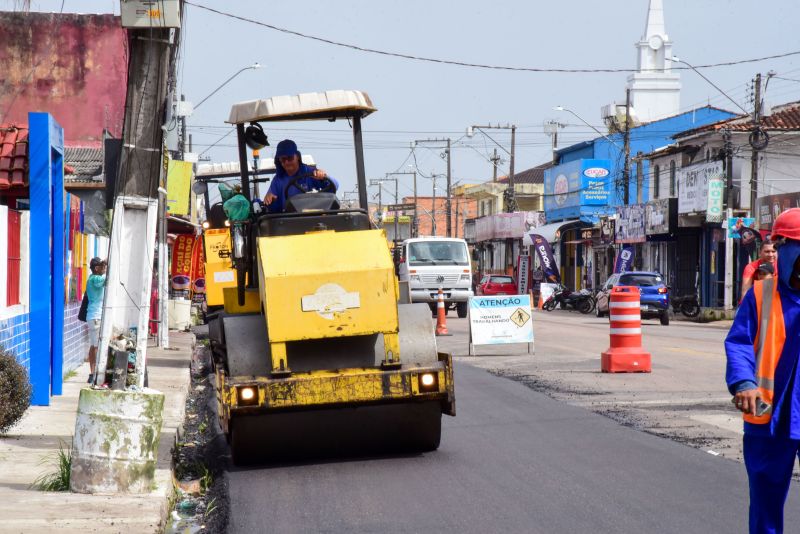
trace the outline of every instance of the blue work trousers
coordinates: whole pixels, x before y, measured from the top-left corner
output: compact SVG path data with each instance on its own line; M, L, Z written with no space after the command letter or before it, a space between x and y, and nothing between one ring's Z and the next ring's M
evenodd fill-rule
M800 451L800 440L745 434L743 442L744 459L749 479L750 498L749 517L749 534L783 534L784 507L790 486L794 462Z

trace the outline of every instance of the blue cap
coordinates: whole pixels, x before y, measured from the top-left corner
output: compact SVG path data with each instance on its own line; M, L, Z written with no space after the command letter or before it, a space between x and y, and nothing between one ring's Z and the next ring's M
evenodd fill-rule
M276 149L275 158L278 158L288 156L292 156L298 153L298 149L296 143L291 140L287 139L282 141L277 145Z

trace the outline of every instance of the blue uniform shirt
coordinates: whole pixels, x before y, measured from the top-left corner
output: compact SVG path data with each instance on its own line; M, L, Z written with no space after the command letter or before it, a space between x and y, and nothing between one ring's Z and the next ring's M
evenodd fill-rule
M744 422L744 430L746 434L757 435L770 435L793 439L800 439L800 377L798 377L798 358L800 354L800 292L791 290L781 281L774 279L778 286L785 324L786 340L775 373L773 415L769 424L760 425ZM734 395L744 381L755 382L755 358L754 345L757 334L757 307L753 289L749 289L737 312L732 326L725 341L727 360L726 381L730 392Z
M277 197L268 207L269 213L279 213L285 210L286 199L283 194L287 184L289 184L293 177L287 175L279 166L278 171L272 180L268 191ZM320 189L326 185L326 180L318 180L310 176L298 179L298 183L308 189ZM301 163L300 167L296 175L312 174L315 168ZM296 187L291 187L288 192L289 197L302 193L302 190ZM334 185L334 191L338 190L339 184L337 180L329 176L327 179Z

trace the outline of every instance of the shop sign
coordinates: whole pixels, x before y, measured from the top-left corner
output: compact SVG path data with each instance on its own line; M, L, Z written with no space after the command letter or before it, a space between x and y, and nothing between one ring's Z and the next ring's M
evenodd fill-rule
M675 209L676 205L674 199L666 198L649 201L645 206L645 235L670 234L674 229L676 216Z
M478 242L494 239L521 239L530 230L538 227L544 225L544 212L536 211L522 211L524 212L503 213L486 216L476 219L475 226L475 237Z
M167 199L166 204L169 214L174 215L188 215L190 202L190 189L192 178L193 164L187 161L169 160L168 166L167 183Z
M472 344L533 343L534 337L530 294L519 295L470 297L470 340Z
M529 290L530 270L530 256L526 254L522 254L518 257L517 272L517 288L519 294L527 294Z
M708 184L708 194L706 216L707 222L711 222L718 223L723 221L723 204L724 182L722 177L714 177L709 179Z
M771 230L775 218L782 212L794 207L800 207L800 192L787 193L767 196L758 198L756 202L756 212L758 215L758 222L760 230Z
M633 204L629 205L618 206L618 212L619 216L616 222L615 242L620 243L637 243L646 241L645 234L645 204Z
M591 206L608 206L612 189L610 172L611 166L611 160L593 159L582 159L565 163L545 170L544 183L545 198L544 205L548 218L571 218L580 216L582 207Z
M678 191L678 213L683 214L705 212L708 207L708 202L709 180L716 177L724 177L723 165L721 161L711 161L713 162L704 163L687 167L682 169L679 176Z
M171 279L172 290L189 290L191 287L191 279L193 259L193 250L195 243L195 236L190 234L178 234L175 239L172 252Z

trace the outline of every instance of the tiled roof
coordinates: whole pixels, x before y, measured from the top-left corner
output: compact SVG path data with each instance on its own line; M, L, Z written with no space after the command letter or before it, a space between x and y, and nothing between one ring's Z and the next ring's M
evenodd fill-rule
M23 187L27 185L28 158L27 154L28 142L28 127L5 124L7 125L0 125L0 189L8 189L12 187Z
M545 170L553 167L553 162L549 162L514 174L514 178L515 184L544 184L544 174ZM508 176L502 176L497 181L501 183L508 183Z
M763 129L772 130L800 130L800 102L793 102L779 106L773 108L770 114L761 118L760 123ZM712 132L727 129L733 131L749 131L753 128L752 115L741 115L736 117L720 121L680 133L673 137L678 138L705 132Z
M102 148L70 147L65 147L65 182L102 182L104 156Z

